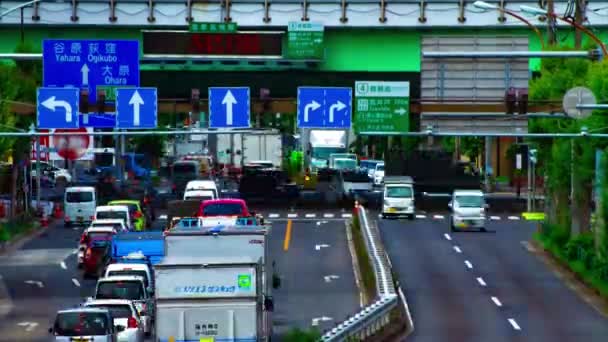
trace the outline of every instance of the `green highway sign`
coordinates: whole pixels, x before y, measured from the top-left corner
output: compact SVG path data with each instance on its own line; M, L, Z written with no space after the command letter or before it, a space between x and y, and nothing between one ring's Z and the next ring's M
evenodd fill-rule
M310 22L289 22L288 29L287 58L298 59L321 59L324 55L324 46L323 42L324 34L324 27L322 23Z
M410 93L409 82L369 81L357 81L355 84L355 132L358 134L362 132L375 132L400 133L409 131L409 121L410 105L409 101Z
M116 99L116 91L118 87L116 86L98 86L97 89L105 91L105 100L108 101L115 101Z
M189 27L189 31L193 33L237 33L237 23L221 23L199 22L192 22Z

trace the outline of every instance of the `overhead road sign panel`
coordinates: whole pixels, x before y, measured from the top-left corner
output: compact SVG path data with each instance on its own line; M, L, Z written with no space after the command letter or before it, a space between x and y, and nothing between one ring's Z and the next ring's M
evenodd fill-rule
M350 128L351 124L352 104L352 89L347 87L298 87L297 107L298 127L305 128Z
M410 91L409 82L369 81L357 81L355 84L355 129L356 133L366 132L370 133L375 132L382 132L387 134L394 133L401 133L409 131L409 125L410 103L409 104Z
M96 102L97 86L122 87L130 86L135 87L139 86L139 42L135 40L60 40L51 39L43 41L43 87L66 87L70 86L89 90L89 97L92 103Z
M323 23L317 22L289 22L288 27L287 57L295 59L321 59L324 55L324 51L323 47L324 29Z
M189 31L197 33L237 33L237 23L224 23L202 22L194 22L189 24Z
M250 128L250 87L209 87L209 128Z
M117 128L126 129L153 129L157 127L158 108L157 103L157 88L118 88L116 94L116 104Z
M79 128L78 111L79 113L79 89L75 88L38 88L37 95L37 127L40 129L56 129Z

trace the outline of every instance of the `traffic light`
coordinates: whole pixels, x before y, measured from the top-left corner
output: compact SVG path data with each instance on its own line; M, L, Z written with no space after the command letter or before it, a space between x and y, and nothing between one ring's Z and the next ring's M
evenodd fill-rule
M200 109L200 90L198 89L192 89L191 92L191 97L192 113L198 114L201 110Z
M81 89L80 91L79 104L79 109L81 113L88 113L89 111L89 93L88 89Z
M97 112L99 113L103 113L105 112L105 108L106 94L105 90L98 90L97 95Z
M531 163L537 163L537 149L529 149L529 159Z
M515 88L511 87L506 91L505 96L505 102L506 114L514 114L516 109L517 95L517 91Z

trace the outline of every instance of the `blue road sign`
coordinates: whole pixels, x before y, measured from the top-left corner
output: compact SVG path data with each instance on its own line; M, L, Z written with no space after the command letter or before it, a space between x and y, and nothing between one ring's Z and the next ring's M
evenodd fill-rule
M72 87L88 89L91 102L96 103L97 87L104 86L112 87L139 86L139 42L135 40L43 40L43 87Z
M352 88L344 87L298 87L297 109L298 127L307 128L350 128L351 124L352 102Z
M78 111L79 113L79 90L75 88L38 88L37 95L37 127L40 129L62 129L79 128Z
M116 111L117 121L116 128L127 129L153 129L157 127L157 88L118 88L116 94Z
M249 87L209 87L209 128L246 128L250 127L250 91Z
M90 113L88 114L82 114L79 116L80 122L80 127L105 128L116 128L116 115L113 113Z

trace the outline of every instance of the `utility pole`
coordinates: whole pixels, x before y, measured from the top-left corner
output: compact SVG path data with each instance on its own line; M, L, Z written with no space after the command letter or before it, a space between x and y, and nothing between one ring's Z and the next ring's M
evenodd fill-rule
M583 15L584 9L586 5L586 0L576 0L575 3L575 21L578 25L582 26L584 22L584 17ZM577 29L575 29L575 48L580 49L582 45L582 33L584 33Z
M547 0L547 10L548 16L547 14L548 36L549 46L555 45L556 41L555 32L554 33L555 24L556 20L554 16L554 1L552 0Z

